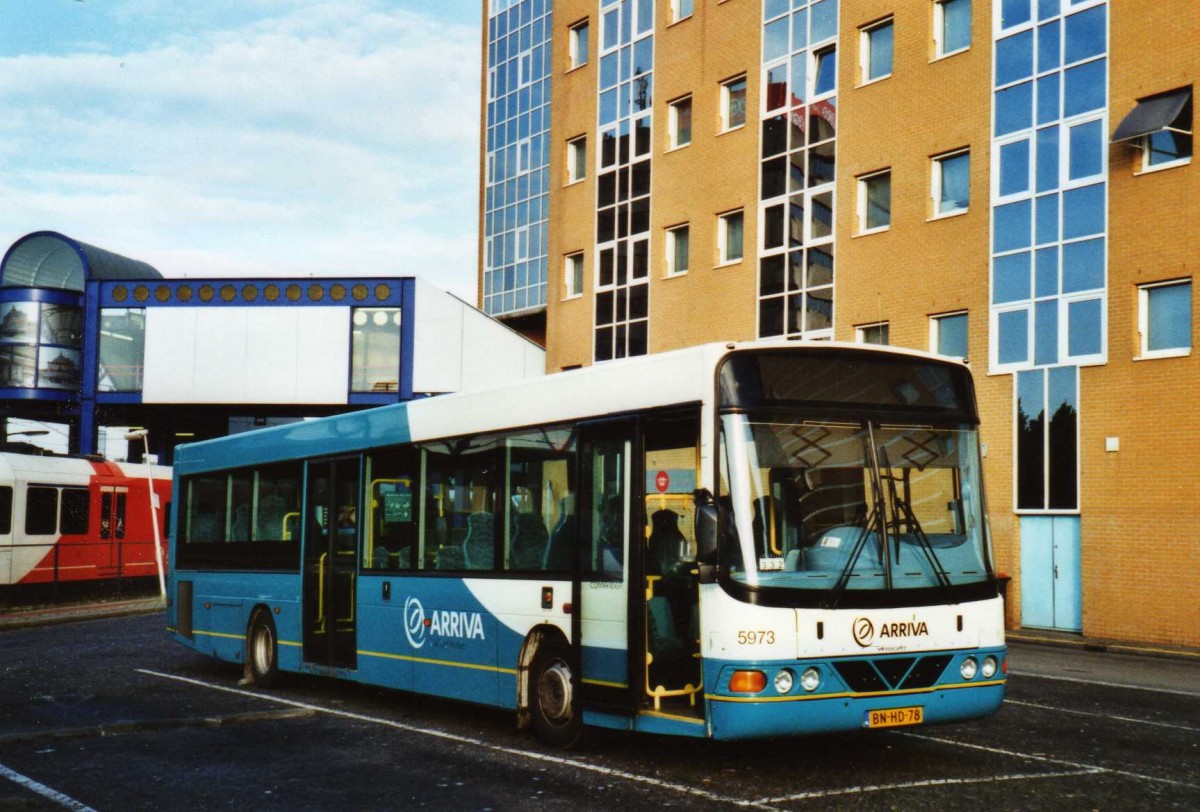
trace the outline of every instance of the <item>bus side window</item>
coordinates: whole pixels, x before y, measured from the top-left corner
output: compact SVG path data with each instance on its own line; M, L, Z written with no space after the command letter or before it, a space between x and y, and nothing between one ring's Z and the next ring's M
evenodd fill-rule
M417 520L415 456L412 449L400 448L373 454L367 459L368 483L362 539L362 567L368 570L410 570L416 562Z
M0 486L0 535L7 535L11 533L12 527L12 517L13 491L11 487L7 486Z

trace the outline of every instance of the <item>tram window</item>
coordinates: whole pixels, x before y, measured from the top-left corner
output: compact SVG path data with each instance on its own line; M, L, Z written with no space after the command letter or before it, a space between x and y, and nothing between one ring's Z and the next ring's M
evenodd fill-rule
M26 535L54 535L57 529L58 509L58 490L54 488L32 486L27 488L26 495L26 506L25 531Z
M387 450L370 456L367 461L368 487L364 528L362 536L362 556L363 568L369 570L410 570L419 557L416 553L418 515L416 501L415 455L412 449L402 448Z
M13 495L12 488L7 486L0 486L0 535L7 535L11 533L11 527Z
M90 495L88 490L80 488L64 488L62 491L59 522L60 532L64 535L82 535L88 533L89 517L89 501Z
M508 515L504 562L506 569L517 571L567 571L571 565L571 550L574 538L574 492L570 478L573 472L574 438L568 429L548 429L508 437L509 459L508 490L506 504Z

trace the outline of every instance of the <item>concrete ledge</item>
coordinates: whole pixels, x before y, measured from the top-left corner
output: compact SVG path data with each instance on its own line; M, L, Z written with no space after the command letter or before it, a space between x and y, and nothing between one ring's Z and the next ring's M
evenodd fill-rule
M126 600L67 604L60 606L18 607L0 611L0 631L124 616L160 612L165 608L161 597L154 597Z
M1141 656L1169 658L1200 662L1200 649L1150 644L1083 637L1075 634L1045 630L1006 630L1006 640L1022 643L1065 647L1081 650L1105 653L1117 653Z

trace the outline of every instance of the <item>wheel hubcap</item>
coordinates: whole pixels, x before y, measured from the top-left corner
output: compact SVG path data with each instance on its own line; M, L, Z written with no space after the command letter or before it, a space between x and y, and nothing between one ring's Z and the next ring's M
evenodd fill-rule
M571 673L566 664L559 661L553 663L544 670L538 683L538 697L542 712L549 721L557 723L564 723L570 720L573 712Z
M265 673L270 670L272 663L272 641L270 631L264 628L260 628L255 638L254 652L256 665L260 673Z

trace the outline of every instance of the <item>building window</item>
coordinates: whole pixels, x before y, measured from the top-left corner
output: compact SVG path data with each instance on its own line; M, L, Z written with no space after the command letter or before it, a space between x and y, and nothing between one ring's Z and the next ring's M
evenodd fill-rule
M103 308L100 315L99 367L97 386L100 392L141 392L143 384L145 341L145 310L141 308Z
M1016 415L1016 506L1018 510L1078 510L1078 443L1079 407L1077 366L1069 366L1019 372L1016 377L1017 402Z
M1189 93L1188 100L1180 112L1167 127L1146 136L1143 145L1143 169L1155 169L1189 163L1193 153L1192 116L1193 104Z
M830 94L836 90L837 58L836 45L813 52L813 87L812 94L814 98Z
M690 230L687 224L667 229L666 234L666 257L667 275L671 276L686 273L689 267L689 246Z
M856 341L863 344L888 345L890 342L890 330L888 321L879 323L866 325L856 327Z
M1192 344L1192 285L1190 280L1152 284L1139 287L1139 311L1140 353L1143 358L1189 355Z
M969 151L965 150L934 157L932 161L932 193L935 216L939 216L964 212L969 208L969 178L970 158Z
M399 373L401 350L401 312L399 308L352 308L352 371L351 392L399 392Z
M588 63L589 28L587 19L570 27L569 48L570 69L578 68Z
M890 226L891 170L886 170L860 177L858 181L859 193L858 210L860 233L865 233L884 230Z
M940 355L964 359L968 357L968 314L964 312L935 316L930 319L930 350Z
M894 32L893 19L890 18L862 29L860 33L861 73L861 80L864 84L888 77L892 74L893 60L893 40Z
M743 255L743 235L744 215L742 210L725 214L718 216L718 252L720 264L726 264L740 262Z
M692 16L694 12L694 0L671 0L671 16L672 22L676 22Z
M692 100L690 96L671 103L669 107L669 144L672 149L688 145L692 139Z
M564 262L564 281L566 293L566 297L573 297L582 295L583 291L584 267L584 257L582 252L566 255Z
M971 43L971 0L938 0L934 5L934 35L937 57L941 57L969 49Z
M567 167L568 183L573 183L583 180L587 174L587 140L585 136L581 136L567 142Z
M746 120L746 76L741 76L723 83L721 87L721 100L722 130L726 131L743 126Z

